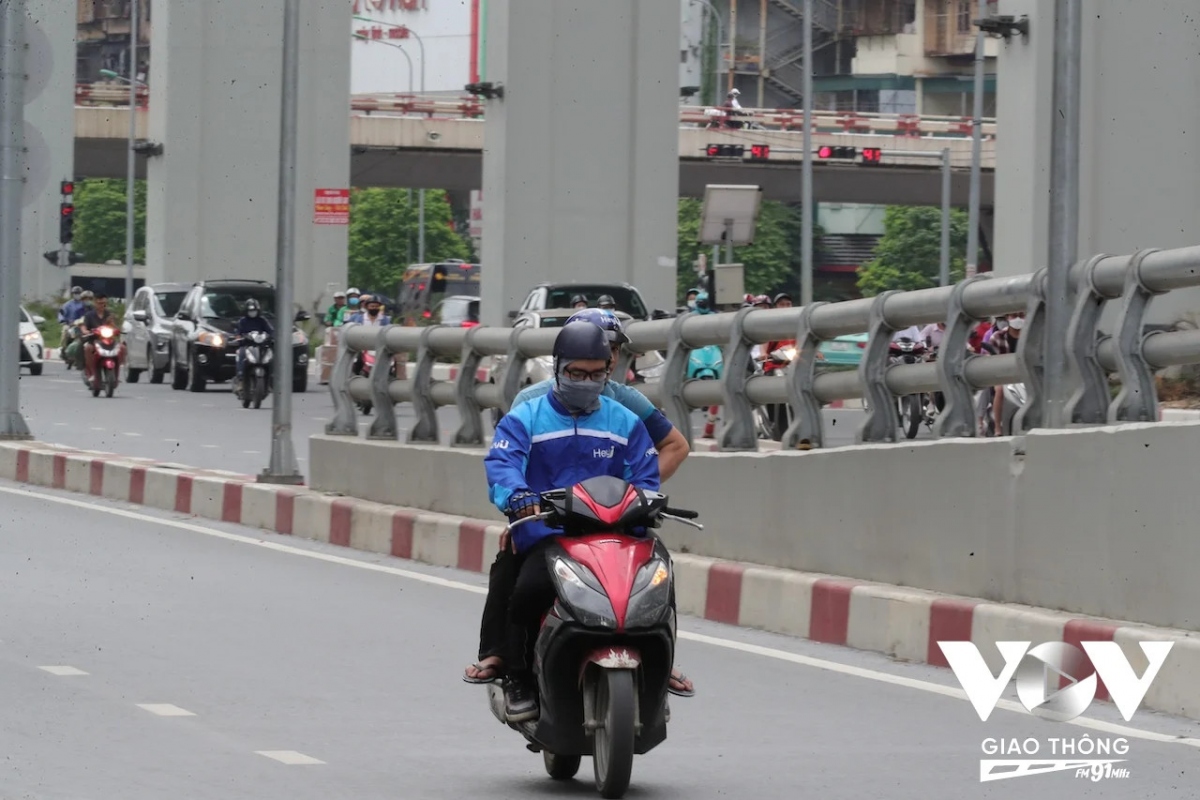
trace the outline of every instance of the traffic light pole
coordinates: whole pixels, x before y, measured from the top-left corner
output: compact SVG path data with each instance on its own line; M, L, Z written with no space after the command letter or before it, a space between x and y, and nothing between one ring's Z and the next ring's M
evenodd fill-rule
M0 391L0 439L31 439L32 435L20 411L19 383L20 377L19 350L21 250L21 228L24 158L24 119L25 51L24 26L26 15L25 0L0 0L0 270Z
M980 29L976 38L974 77L972 159L969 204L969 222L966 267L966 277L975 277L978 267L979 232L981 193L981 160L985 49L986 34Z
M804 156L802 166L802 265L801 284L802 306L809 306L813 301L813 230L815 211L813 204L812 145L812 123L813 109L812 86L812 24L813 0L804 0L803 15L803 67L804 71L803 102L803 150Z
M298 133L297 104L298 96L299 0L285 0L284 11L283 81L282 86L276 273L276 336L272 409L273 426L270 465L258 477L258 482L297 485L303 483L293 445L291 413L294 363L291 331L294 323L293 290L295 251L297 139Z
M130 7L131 20L129 82L129 125L127 163L126 249L125 307L128 314L133 298L134 249L135 235L135 199L136 135L137 101L136 96L138 80L137 67L139 0L132 0Z

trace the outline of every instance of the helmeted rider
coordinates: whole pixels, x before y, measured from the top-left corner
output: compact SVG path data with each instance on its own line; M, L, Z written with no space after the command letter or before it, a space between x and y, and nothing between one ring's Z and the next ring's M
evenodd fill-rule
M101 291L94 294L94 305L84 314L79 336L84 342L84 366L86 379L90 383L95 373L95 367L96 357L94 339L102 326L109 326L119 330L115 317L107 304L108 299L105 292ZM126 346L122 340L119 345L118 364L124 366L126 354Z
M65 325L71 324L85 314L86 308L82 299L83 289L78 286L73 286L70 292L71 299L61 306L57 317L59 322Z
M570 305L573 310L578 310L587 309L589 306L587 299L583 294L576 294L571 297Z
M742 107L738 99L740 92L737 88L733 88L726 94L726 107L740 110Z
M384 313L381 301L375 296L368 294L362 296L361 301L363 309L346 321L369 326L387 326L392 324L389 316Z
M261 307L257 300L251 298L245 303L244 314L237 323L236 333L239 338L244 337L253 332L264 332L273 337L274 333L273 327L268 320L262 316ZM237 369L236 376L239 387L244 377L245 353L246 345L244 341L240 344L237 354Z
M513 521L540 512L539 492L569 487L586 479L606 475L621 478L644 490L657 491L661 485L656 451L643 421L619 403L602 395L613 366L611 347L604 329L586 321L567 324L557 334L553 351L555 379L554 390L515 408L498 423L492 445L484 461L491 501ZM539 713L532 674L531 646L536 639L541 616L555 602L556 590L544 556L545 549L560 532L536 520L511 531L518 571L509 603L505 695L507 719L512 722L534 719Z
M489 683L497 679L501 673L507 603L516 579L517 561L508 549L501 549L489 570L489 586L482 617L478 662L469 667L463 678L467 683ZM687 439L645 396L635 389L610 380L603 385L602 395L618 402L641 419L658 452L658 467L662 482L670 479L690 453ZM630 341L619 318L608 310L586 309L571 316L564 325L580 322L590 322L602 328L607 334L612 363L617 364L622 346ZM525 388L514 399L512 410L554 391L557 380L551 379ZM669 686L670 692L682 697L689 697L696 693L691 681L678 670L673 670Z
M698 314L706 314L715 313L712 308L708 292L702 291L696 295L694 312Z
M346 295L347 304L339 310L337 319L335 324L340 327L349 321L350 317L360 311L360 299L361 293L356 287L352 287L347 290Z
M614 298L610 295L604 294L606 295L601 295L597 301L597 308L612 311L616 311L616 304Z

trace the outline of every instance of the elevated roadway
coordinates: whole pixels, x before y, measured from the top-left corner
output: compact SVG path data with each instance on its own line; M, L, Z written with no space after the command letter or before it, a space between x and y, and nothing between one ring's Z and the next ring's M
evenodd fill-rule
M917 135L898 117L852 117L827 115L813 137L814 146L845 145L889 151L880 164L870 165L818 160L814 162L814 196L818 201L926 205L939 205L941 196L940 161L925 157L909 158L892 152L936 153L949 146L953 168L952 204L964 207L968 202L971 142L946 123L937 126L941 135ZM448 109L431 108L427 114L355 111L351 117L351 184L357 187L437 187L459 192L481 187L484 120L465 115L459 103ZM802 132L795 128L794 116L764 115L764 130L711 130L700 127L683 112L679 134L679 195L698 198L708 183L755 184L762 186L767 199L795 202L801 199L801 152ZM80 106L76 108L76 176L124 178L128 135L128 107ZM704 154L709 143L771 145L769 161L712 160ZM987 141L983 151L982 204L992 206L995 141ZM138 109L138 138L147 138L146 109ZM145 177L145 156L138 156L138 176ZM164 157L169 157L171 143L163 142Z

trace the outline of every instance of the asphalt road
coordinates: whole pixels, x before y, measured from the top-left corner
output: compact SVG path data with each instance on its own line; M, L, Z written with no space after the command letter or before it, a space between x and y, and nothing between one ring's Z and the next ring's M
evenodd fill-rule
M0 483L0 795L9 800L314 799L595 797L587 759L575 783L553 784L519 737L492 719L482 690L459 681L475 647L483 577L150 511ZM964 698L945 694L954 679L945 671L848 650L684 618L681 622L679 665L697 682L696 698L674 699L668 741L635 763L630 798L780 798L924 800L1196 797L1200 777L1195 746L1153 739L1196 734L1196 724L1144 711L1117 733L1048 722L1001 708L982 724ZM1083 735L1129 737L1128 778L1093 783L1064 772L980 784L981 740ZM1093 718L1120 724L1112 707L1096 706L1088 712Z
M269 397L261 409L243 409L227 385L209 386L203 394L172 390L169 384L151 385L144 379L136 384L121 383L113 398L93 398L83 384L79 372L66 370L60 361L50 361L41 376L21 375L21 410L37 439L75 447L182 463L192 466L254 474L266 467L270 459L272 418ZM329 390L310 377L309 392L293 395L293 438L301 473L305 473L309 436L322 433L335 412ZM862 410L825 410L827 447L853 445L856 429L863 419ZM457 408L445 407L438 411L443 444L451 441L459 423ZM403 438L415 420L410 403L397 406L397 421ZM693 434L703 436L705 413L698 411L693 414ZM360 429L366 431L374 417L359 417ZM485 434L490 435L490 416L485 414ZM919 438L929 438L929 431L923 428Z

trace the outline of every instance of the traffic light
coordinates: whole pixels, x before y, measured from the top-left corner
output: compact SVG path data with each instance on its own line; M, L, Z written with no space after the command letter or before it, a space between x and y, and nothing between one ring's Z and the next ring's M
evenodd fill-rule
M60 204L60 242L64 244L70 243L73 239L74 208L73 203L64 202Z
M74 181L62 181L60 184L60 190L61 194L65 196L69 196L73 194Z
M744 145L736 144L709 144L706 149L706 155L711 158L719 157L728 158L739 158L743 157L745 150Z
M862 155L862 162L865 164L879 164L882 160L882 150L879 148L863 148L861 153Z
M853 159L857 157L857 148L850 146L820 146L817 153L819 158L824 159Z
M765 144L756 144L751 146L750 151L750 156L751 160L769 160L770 146Z

